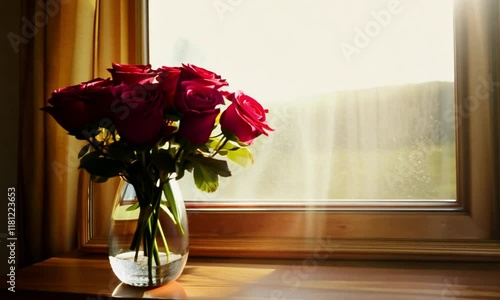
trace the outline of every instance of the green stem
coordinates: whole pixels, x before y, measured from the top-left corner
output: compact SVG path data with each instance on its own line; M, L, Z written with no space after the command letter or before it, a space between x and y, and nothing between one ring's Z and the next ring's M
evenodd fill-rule
M153 274L152 270L153 266L153 258L156 265L159 266L161 265L161 259L160 261L158 246L156 240L160 207L161 201L161 189L155 188L152 193L151 204L148 208L153 208L147 220L147 226L145 235L147 236L148 260L148 271L149 281L152 285L153 278Z
M174 158L174 162L176 163L178 162L180 157L184 150L185 149L181 146L178 150Z
M149 283L153 284L154 279L153 264L157 266L161 265L159 242L156 238L161 238L165 248L167 262L170 262L170 252L164 232L161 226L160 218L162 193L165 193L169 206L169 208L176 222L179 232L183 235L185 235L181 222L174 193L168 181L159 187L155 185L154 178L142 178L136 175L131 182L135 189L139 203L140 210L137 227L131 245L131 249L135 251L135 260L137 261L138 254L141 242L142 241L145 256L147 257L148 273ZM141 155L140 157L144 163L145 156Z
M150 285L154 284L153 283L152 264L153 260L153 256L151 252L150 252L148 256L148 276ZM151 240L155 238L152 238L148 239L148 245L150 245L150 250L152 250L153 249L151 241ZM149 232L147 233L151 232L150 219L148 219L148 224Z
M146 238L144 234L146 230L146 226L149 218L151 214L151 210L150 207L145 207L145 208L141 206L140 209L140 213L139 215L137 227L132 240L131 244L130 249L138 251L140 244L141 239ZM146 254L147 249L144 249L145 253L144 253L146 256L147 252Z
M161 265L161 261L159 255L159 251L157 243L156 238L153 238L153 252L156 265L159 266Z
M223 133L220 133L214 136L209 137L211 138L216 138L223 135Z
M152 219L150 219L151 230L152 240L152 247L155 258L156 265L160 265L159 252L158 247L156 241L157 231L159 218L161 199L161 194L162 190L161 189L157 189L155 194L155 198L154 209L152 215Z
M214 146L214 151L211 156L213 157L214 156L217 154L219 147L221 144L223 139L219 139L215 147Z
M184 235L184 231L179 217L178 212L176 201L174 194L169 182L167 182L163 184L163 190L173 216L176 222L179 232L183 235Z
M218 154L220 150L224 147L229 140L229 139L225 137L221 140L220 140L216 148L216 151L210 156L214 157L217 153Z
M166 238L162 229L160 220L158 218L158 226L159 232L160 234L164 245L166 257L167 259L167 263L170 262L170 253L168 245Z
M137 262L139 250L139 248L135 249L134 263L135 262ZM134 250L133 248L132 250Z
M145 232L143 234L143 255L145 256L149 256L149 234L147 230L145 230Z

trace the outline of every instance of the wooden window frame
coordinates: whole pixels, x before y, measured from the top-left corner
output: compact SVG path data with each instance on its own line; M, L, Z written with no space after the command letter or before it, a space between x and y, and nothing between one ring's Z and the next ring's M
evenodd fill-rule
M313 255L324 258L369 259L427 259L500 261L500 198L498 194L498 172L499 161L498 116L492 113L499 110L496 101L498 94L495 88L481 104L473 107L471 96L478 84L474 74L493 74L491 80L500 79L498 53L493 50L487 66L475 66L475 56L484 54L467 50L471 29L466 9L461 6L455 10L455 64L456 68L455 85L455 106L457 174L457 201L333 201L327 205L319 202L301 203L246 203L190 201L186 203L188 211L190 239L190 256L228 257L289 258L303 258ZM80 199L79 247L85 252L107 252L107 237L95 235L95 226L104 226L101 219L95 218L93 213L97 204L92 195L94 188L87 175L82 173L79 184L81 192ZM147 39L147 0L138 14L138 23L144 30L137 31L141 34L142 49L140 61L148 62ZM498 32L498 10L490 14L490 26ZM499 38L497 33L489 46L498 45Z

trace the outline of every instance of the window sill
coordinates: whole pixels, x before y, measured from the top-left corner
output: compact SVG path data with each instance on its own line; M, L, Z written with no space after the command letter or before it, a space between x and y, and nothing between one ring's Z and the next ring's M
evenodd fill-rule
M16 273L16 295L20 299L83 299L134 298L205 299L209 298L226 299L236 298L269 299L362 299L432 299L500 299L500 263L462 263L390 261L323 261L319 258L300 260L212 259L190 258L185 270L178 280L156 289L148 289L134 288L121 284L113 274L105 256L88 254L52 258L20 270ZM6 290L6 280L2 280L3 293L11 293Z

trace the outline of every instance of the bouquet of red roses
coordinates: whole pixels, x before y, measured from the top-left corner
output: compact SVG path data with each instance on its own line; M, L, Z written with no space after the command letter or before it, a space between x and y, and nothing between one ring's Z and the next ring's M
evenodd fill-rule
M113 63L110 71L112 79L97 78L80 84L55 90L43 110L51 115L61 126L78 139L88 141L79 153L80 167L86 170L95 182L105 182L109 177L120 176L133 185L136 191L140 210L138 225L130 248L137 251L142 240L149 251L149 265L150 271L153 259L157 259L154 249L158 222L157 218L163 192L169 203L172 194L167 183L170 179L183 177L186 171L192 172L195 184L201 191L214 192L219 187L219 176L227 177L231 175L226 159L216 159L217 154L244 166L254 159L247 147L259 136L271 130L266 121L266 110L254 99L240 91L229 92L227 81L211 71L189 64L178 67L163 67L153 70L150 65L129 65ZM173 222L177 219L176 210L172 209Z

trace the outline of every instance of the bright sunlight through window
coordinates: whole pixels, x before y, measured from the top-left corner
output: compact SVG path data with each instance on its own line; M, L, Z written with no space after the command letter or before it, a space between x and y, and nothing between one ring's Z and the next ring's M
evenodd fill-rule
M269 137L260 139L253 149L255 163L245 173L232 164L233 177L222 182L218 192L207 195L188 188L190 181L183 189L186 199L219 199L249 201L295 201L345 199L431 200L456 199L455 166L453 0L209 0L149 0L149 35L150 61L154 66L190 63L215 71L229 80L230 86L241 88L269 109L269 124L277 130Z

